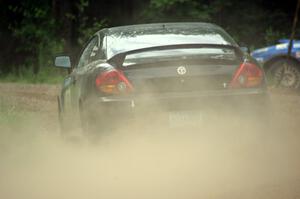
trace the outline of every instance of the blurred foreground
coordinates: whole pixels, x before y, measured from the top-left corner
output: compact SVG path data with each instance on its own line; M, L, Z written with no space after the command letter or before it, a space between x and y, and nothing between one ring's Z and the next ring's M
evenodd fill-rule
M75 143L67 143L60 139L58 127L56 99L57 87L44 85L38 86L7 84L0 84L0 198L7 199L54 199L109 198L113 199L152 198L249 198L274 198L295 199L300 198L300 94L287 91L272 90L272 104L273 110L271 127L264 132L238 124L230 124L230 118L224 118L224 124L211 124L204 128L153 129L149 127L135 130L123 127L117 132L103 138L96 145L85 142Z

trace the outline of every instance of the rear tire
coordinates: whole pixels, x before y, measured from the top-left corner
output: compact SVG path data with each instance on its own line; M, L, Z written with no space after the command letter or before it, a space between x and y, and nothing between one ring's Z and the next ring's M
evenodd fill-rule
M57 97L58 113L59 130L59 132L61 136L64 134L65 130L65 126L63 120L63 116L61 104L60 98L58 95Z
M267 72L267 77L269 85L277 87L287 88L294 89L299 89L300 87L300 68L299 64L295 61L290 59L280 59L272 63Z
M116 130L114 126L112 125L115 118L111 117L111 116L107 111L103 110L102 111L101 113L99 112L92 107L87 107L83 106L80 102L79 108L81 124L82 134L87 137L87 139L91 142L97 142L100 138L104 136L111 135L112 132ZM102 113L106 113L104 114L100 114Z
M94 142L97 141L100 133L99 130L103 131L103 126L101 121L97 120L96 119L94 115L93 117L92 111L84 107L83 106L81 102L79 105L79 110L81 127L82 135L86 137L90 142Z
M61 135L62 139L68 142L75 143L79 143L80 141L80 137L75 133L73 133L79 129L76 129L76 125L72 124L75 121L72 121L72 118L68 118L64 113L63 108L61 104L60 98L58 95L57 99L58 107L58 114L60 137Z

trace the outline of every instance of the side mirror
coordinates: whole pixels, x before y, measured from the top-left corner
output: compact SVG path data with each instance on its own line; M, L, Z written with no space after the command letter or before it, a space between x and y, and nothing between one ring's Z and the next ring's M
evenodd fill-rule
M56 58L55 56L54 65L57 67L68 69L71 69L71 60L69 56L57 56Z
M247 47L240 47L241 50L245 53L250 53L249 48Z

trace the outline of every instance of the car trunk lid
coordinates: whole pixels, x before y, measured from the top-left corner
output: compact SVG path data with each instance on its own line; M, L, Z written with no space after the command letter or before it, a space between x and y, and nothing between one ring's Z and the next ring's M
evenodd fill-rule
M209 44L181 44L179 45L172 45L151 47L142 49L133 50L117 54L108 60L108 63L121 70L133 85L135 94L148 93L185 92L194 92L208 90L213 90L226 89L238 67L239 67L243 60L243 54L237 46Z
M177 92L191 92L209 90L213 90L226 89L231 80L234 73L241 63L237 60L175 60L171 61L158 62L145 64L137 64L121 68L134 87L135 93L154 93Z

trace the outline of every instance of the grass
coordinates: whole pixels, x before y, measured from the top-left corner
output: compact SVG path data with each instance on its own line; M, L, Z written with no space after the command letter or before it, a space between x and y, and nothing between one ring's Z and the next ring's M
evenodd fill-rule
M15 83L34 84L60 84L63 80L67 73L66 71L62 71L61 69L48 67L43 67L45 68L41 68L41 69L37 75L34 75L31 68L29 68L20 72L19 74L11 73L5 75L1 75L0 78L0 82L11 82Z
M3 156L9 152L18 150L20 151L29 150L31 147L24 147L29 143L33 144L41 133L38 131L39 123L39 117L36 113L25 110L18 106L17 101L9 98L5 98L0 96L0 156L4 157Z
M0 126L4 126L9 125L18 124L18 122L27 117L27 113L23 111L19 110L19 109L15 103L11 101L8 101L8 99L5 99L0 97Z

